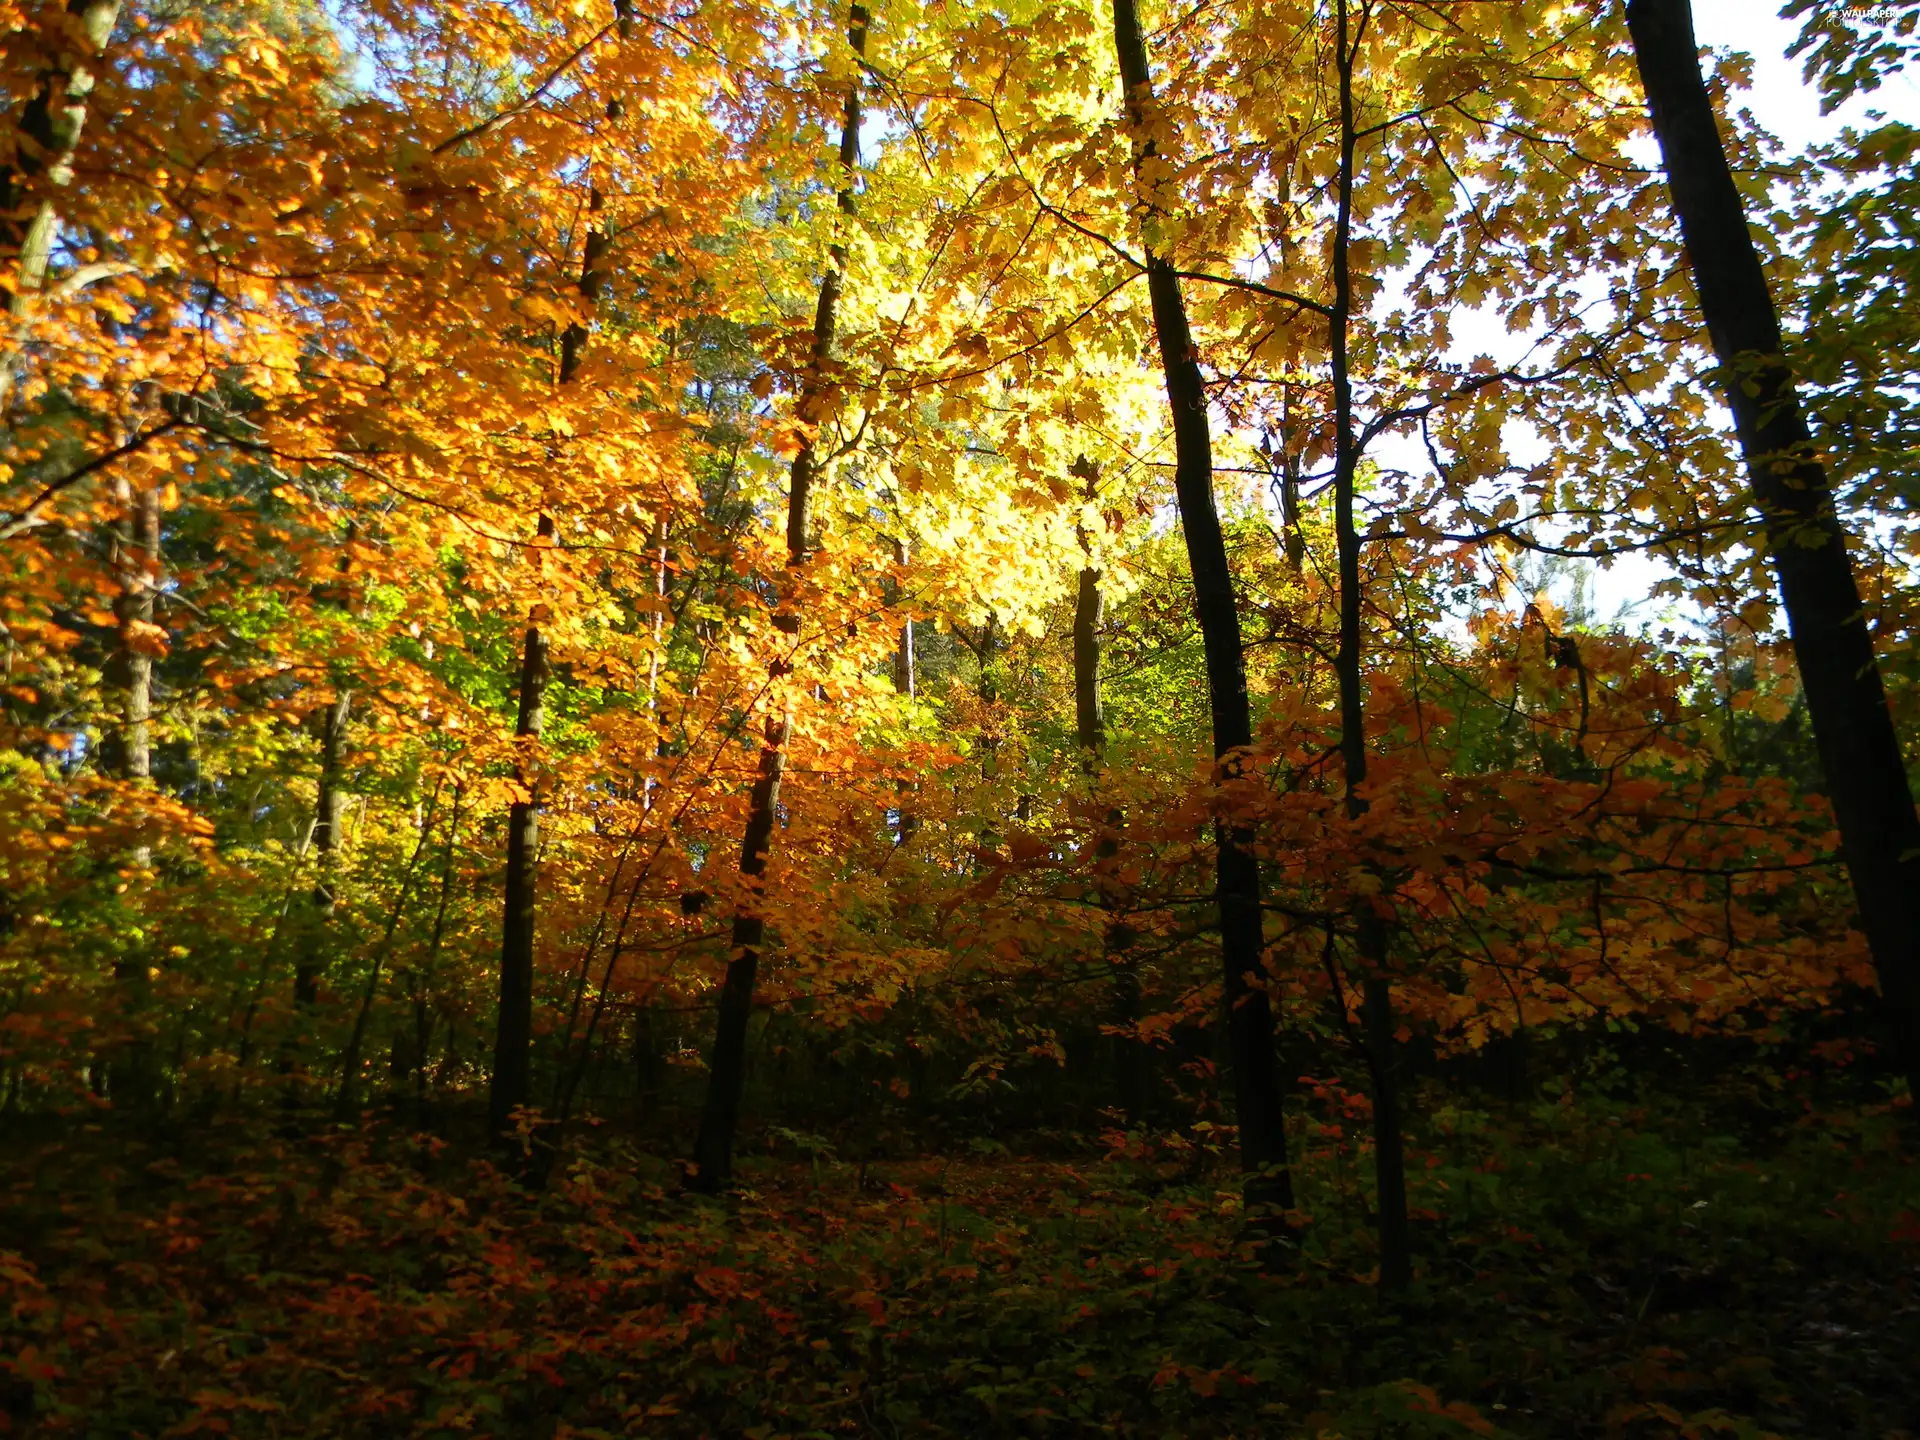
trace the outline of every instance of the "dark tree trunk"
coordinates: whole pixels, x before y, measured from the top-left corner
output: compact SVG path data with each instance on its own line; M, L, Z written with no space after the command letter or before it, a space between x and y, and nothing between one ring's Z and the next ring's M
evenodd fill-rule
M694 1187L715 1193L730 1183L732 1152L744 1082L749 1020L765 926L760 904L790 732L790 719L784 715L767 722L757 778L753 788L739 867L745 893L731 926L729 963L720 996L708 1088L695 1148Z
M896 693L908 699L914 699L917 693L917 680L914 623L910 615L901 620L898 643L893 657L892 678ZM911 780L901 780L898 792L899 838L902 845L911 839L918 829L918 819L911 808L916 786ZM895 540L894 545L896 563L904 572L909 554L906 540ZM897 603L899 598L896 586L891 598Z
M1102 571L1089 565L1080 570L1073 627L1073 653L1075 706L1077 739L1089 769L1097 771L1105 740L1103 702L1101 689L1099 627L1103 619L1104 599L1101 587Z
M1376 1193L1380 1255L1379 1286L1384 1293L1402 1290L1410 1283L1412 1273L1406 1190L1399 1050L1389 982L1385 973L1374 973L1363 981L1363 1029L1374 1102L1373 1124L1376 1144ZM1363 916L1362 955L1367 958L1369 949L1384 958L1384 937L1376 946L1367 945Z
M999 677L993 668L1000 646L996 612L989 611L977 645L967 642L977 661L979 671L976 693L986 710L979 739L982 782L989 784L999 778L1001 738L996 717L991 713L1000 700ZM996 795L989 818L976 835L975 847L981 853L996 851L1002 838L997 823L998 816ZM984 866L984 860L976 858L976 870Z
M1346 807L1349 818L1357 821L1368 808L1359 791L1367 772L1361 619L1363 595L1360 561L1362 543L1353 511L1359 451L1355 433L1349 347L1352 310L1351 239L1357 139L1353 87L1354 61L1371 8L1363 5L1359 27L1352 27L1347 0L1335 0L1341 141L1332 260L1333 301L1329 321L1330 366L1335 405L1335 519L1338 553L1340 638L1337 662ZM1355 913L1357 944L1363 975L1363 1043L1374 1092L1373 1121L1376 1151L1376 1193L1381 1254L1380 1285L1385 1292L1403 1289L1411 1278L1397 1049L1391 1000L1387 927L1369 898L1362 898Z
M1236 775L1252 739L1251 712L1232 577L1211 482L1211 444L1206 395L1178 279L1170 262L1147 247L1147 281L1175 434L1175 488L1192 575L1205 658L1216 758L1222 780ZM1224 995L1248 1213L1291 1210L1293 1199L1274 1040L1275 1023L1266 984L1259 866L1248 830L1223 820L1217 823L1216 892L1221 924ZM1129 122L1140 134L1153 94L1135 0L1113 0L1115 39ZM1151 212L1152 196L1141 197Z
M336 673L334 696L316 715L321 740L321 761L310 847L315 860L315 881L298 939L294 980L295 1026L282 1053L281 1073L290 1075L304 1068L299 1053L309 1041L310 1013L319 999L319 982L326 965L336 907L341 826L346 796L343 784L343 760L353 692ZM348 522L335 580L317 589L315 600L344 612L351 611L352 546L358 535L358 521ZM288 1104L298 1103L297 1087L288 1087Z
M1128 1121L1138 1123L1145 1110L1147 1051L1130 1032L1139 1020L1140 985L1137 959L1130 955L1131 929L1115 915L1125 900L1110 871L1119 846L1116 832L1123 814L1111 808L1093 852L1100 905L1106 917L1103 929L1103 956L1112 973L1111 1016L1116 1029L1111 1046L1116 1093ZM1072 632L1076 736L1088 778L1097 777L1104 761L1105 730L1100 667L1100 631L1104 608L1101 571L1089 563L1080 570ZM1095 499L1099 471L1083 459L1076 472L1083 476L1086 500ZM1091 559L1091 543L1083 531L1080 543Z
M792 716L784 712L766 725L739 863L744 893L732 924L730 960L720 994L707 1093L695 1146L692 1188L711 1193L730 1185L732 1155L745 1076L748 1030L765 927L761 903L766 864L776 820ZM790 469L786 534L788 573L796 576L809 555L812 487L818 464L814 435L825 401L825 372L833 350L846 247L834 245L820 287L807 370L797 408L801 442ZM839 195L839 208L849 218L856 212L853 172L859 161L861 85L857 70L845 100L839 158L848 178ZM856 57L864 57L868 11L856 3L849 11L848 41ZM775 625L790 636L798 634L800 622L787 596L775 618Z
M493 1073L489 1096L489 1124L492 1135L503 1138L511 1133L513 1111L531 1103L531 1051L538 812L536 747L544 724L544 698L549 675L548 642L537 624L529 624L525 635L515 734L519 747L518 779L525 796L510 806L507 836L500 980ZM538 531L543 538L553 535L552 517L542 515Z
M417 1119L424 1116L427 1102L428 1064L433 1024L433 989L439 955L442 947L455 877L458 837L462 816L464 787L456 781L437 905L425 955L417 970L408 975L413 1010L412 1069Z
M489 1094L489 1129L499 1141L509 1138L515 1110L532 1103L532 1022L536 916L539 796L536 753L544 722L544 700L550 674L549 643L539 624L539 606L524 635L515 734L520 755L517 777L525 794L509 810L503 902L502 952L493 1073ZM609 235L603 220L604 197L596 186L590 190L587 231L577 289L589 318L598 305L604 287ZM569 323L561 337L558 384L564 390L576 380L583 362L590 331L585 319ZM541 514L537 527L538 539L549 540L555 532L551 514Z
M1816 453L1783 349L1779 320L1731 171L1700 67L1688 0L1627 0L1627 20L1695 286L1747 466L1753 500L1762 515L1845 859L1883 995L1886 1032L1911 1084L1920 1085L1920 823L1828 476Z
M342 687L320 712L321 766L310 847L315 862L315 880L299 930L293 987L294 1019L280 1050L278 1069L285 1086L282 1097L290 1130L298 1128L296 1116L306 1098L308 1049L312 1041L313 1012L320 998L320 980L327 967L337 900L339 850L346 795L342 782L343 758L352 692Z
M589 228L584 241L581 273L577 287L584 308L590 315L596 310L604 287L610 236L603 221L605 199L598 187L590 189L588 209ZM563 389L573 382L581 366L590 332L587 323L576 319L562 332L558 382Z

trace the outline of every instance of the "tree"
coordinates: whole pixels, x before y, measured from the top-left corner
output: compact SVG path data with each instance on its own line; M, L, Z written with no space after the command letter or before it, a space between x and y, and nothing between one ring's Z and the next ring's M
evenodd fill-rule
M1720 366L1720 386L1734 417L1755 506L1762 518L1852 886L1885 1001L1888 1036L1911 1080L1920 1079L1920 825L1848 546L1783 350L1779 320L1700 70L1688 0L1627 0L1627 20L1704 324Z
M1233 582L1214 498L1208 404L1178 276L1153 242L1155 207L1152 185L1143 179L1141 201L1147 280L1175 440L1175 484L1206 655L1207 684L1219 781L1228 785L1238 776L1254 736ZM1293 1206L1281 1091L1274 1055L1274 1020L1266 980L1259 863L1245 824L1225 814L1216 821L1216 885L1227 1018L1248 1210L1268 1216ZM1137 163L1150 170L1152 86L1135 0L1113 0L1114 36L1129 122L1135 133Z
M761 895L793 730L791 712L784 710L766 723L738 864L745 890L732 924L730 955L719 999L707 1094L694 1151L696 1188L715 1192L730 1184L734 1140L744 1079L747 1034L765 929ZM815 429L822 419L828 391L825 370L833 354L846 255L845 240L831 248L819 289L809 349L796 408L796 447L788 474L786 520L786 573L788 589L774 617L776 630L797 639L803 622L794 593L810 555L811 500L819 463ZM843 180L838 195L839 210L850 222L855 213L862 105L860 73L856 70L847 87L838 155ZM864 5L850 5L846 40L857 62L864 58L868 19ZM789 658L775 660L770 678L776 683L791 671Z
M46 13L38 47L45 63L32 96L21 113L12 161L0 168L0 266L12 265L13 273L2 285L9 311L7 344L0 351L0 411L5 411L12 394L23 335L33 297L44 285L59 223L57 194L74 183L74 157L82 135L97 67L122 8L118 0L68 0L63 11Z

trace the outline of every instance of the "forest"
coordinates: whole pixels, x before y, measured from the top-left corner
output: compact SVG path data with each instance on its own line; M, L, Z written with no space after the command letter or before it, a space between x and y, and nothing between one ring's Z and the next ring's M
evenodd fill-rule
M1896 1440L1920 1434L1920 815L1920 116L1888 113L1920 44L1920 1L1785 0L1786 61L1845 127L1803 145L1755 118L1754 56L1701 43L1685 0L0 0L0 1436L122 1437L1157 1437Z

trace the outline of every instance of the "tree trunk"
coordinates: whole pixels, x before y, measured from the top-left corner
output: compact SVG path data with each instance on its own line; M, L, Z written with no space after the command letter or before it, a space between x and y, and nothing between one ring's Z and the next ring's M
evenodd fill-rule
M1920 825L1842 526L1783 352L1779 319L1728 162L1700 66L1688 0L1628 0L1627 19L1698 297L1746 463L1753 500L1762 515L1843 852L1884 999L1886 1032L1911 1084L1920 1090Z
M342 757L352 697L352 691L342 688L320 713L322 756L312 840L317 875L309 903L309 916L295 970L294 1000L297 1010L309 1011L318 1001L320 977L325 967L325 946L337 901L338 855L342 817L346 795L341 783Z
M1175 488L1189 560L1204 650L1217 766L1222 780L1236 775L1252 739L1251 712L1232 577L1211 482L1211 443L1206 394L1178 279L1170 262L1147 245L1147 281L1175 435ZM1223 985L1248 1214L1291 1210L1293 1198L1274 1042L1274 1019L1266 984L1259 864L1247 829L1223 819L1217 822L1216 894L1222 932ZM1129 122L1141 136L1153 90L1135 0L1113 0L1115 39ZM1152 154L1151 141L1140 140L1139 158ZM1143 197L1143 208L1152 213L1152 197Z
M69 0L58 33L45 37L48 64L19 121L20 139L12 166L0 166L0 289L5 291L9 334L0 358L0 411L10 402L20 357L21 333L33 295L43 286L59 221L54 192L66 189L74 181L73 163L94 83L94 67L103 53L121 8L120 0Z
M282 1098L291 1128L303 1101L307 1075L305 1053L310 1043L313 1012L318 1002L320 979L325 970L337 900L338 864L342 818L346 796L341 784L342 761L352 693L343 687L319 714L322 747L321 766L310 847L315 860L315 879L298 937L293 990L294 1018L280 1050L278 1070L286 1086Z
M532 1104L532 1024L537 882L538 826L537 750L544 723L544 699L550 675L549 642L539 626L545 607L536 606L524 636L515 734L519 756L516 774L524 796L509 807L503 899L502 951L493 1071L489 1093L489 1131L499 1141L510 1139L514 1111ZM596 310L604 286L609 234L603 221L604 197L596 186L589 195L589 221L577 289L589 317ZM557 382L563 391L575 381L583 362L590 331L585 320L574 320L562 332ZM537 539L548 540L555 534L552 515L542 512L537 523Z
M531 1049L535 922L536 863L538 846L537 745L544 723L544 698L549 675L548 642L536 622L525 633L515 734L520 757L516 774L524 796L511 804L508 823L502 933L502 952L493 1073L489 1096L489 1128L496 1139L510 1136L514 1111L531 1103ZM552 517L542 515L538 532L543 539L553 535Z
M596 186L590 189L588 206L589 228L583 244L582 268L577 288L589 317L597 310L606 279L606 258L611 238L603 219L605 204L603 194ZM581 366L590 332L586 321L575 320L562 332L558 382L563 390L573 382Z
M898 643L893 657L892 680L896 693L910 700L917 696L917 682L914 622L910 615L901 620ZM899 841L904 845L917 831L919 822L911 807L917 786L913 781L901 780L898 789ZM894 547L896 564L905 570L909 552L906 540L895 540ZM896 586L889 598L897 603L900 597Z
M760 899L791 734L791 713L767 721L739 862L744 894L731 926L731 957L720 993L708 1088L694 1151L693 1188L713 1194L731 1183L731 1161L745 1074L748 1029L765 926ZM834 244L820 287L807 370L797 406L801 442L791 464L786 532L788 573L795 576L809 556L810 500L818 462L814 434L824 402L824 373L834 345L846 247ZM852 218L856 208L853 172L859 161L861 83L857 69L846 96L839 159L848 179L838 198L842 214ZM852 4L849 11L848 40L856 58L864 58L868 13L864 5ZM776 627L789 636L798 635L799 623L788 596L775 617ZM786 661L775 661L777 673L785 673Z
M357 1107L359 1071L366 1033L386 961L390 954L412 890L414 875L430 840L444 777L436 785L421 817L420 828L382 937L373 954L351 1032L342 1057L340 1088L336 1097L334 1117L337 1122L349 1121Z
M1093 847L1099 902L1104 913L1103 958L1112 973L1111 1014L1114 1027L1111 1050L1117 1098L1128 1121L1137 1123L1144 1113L1147 1052L1130 1031L1138 1023L1140 990L1137 960L1130 956L1131 930L1114 915L1124 899L1110 869L1118 850L1117 829L1123 817L1118 809L1108 810L1105 830ZM1103 763L1105 738L1099 631L1103 616L1102 572L1090 563L1080 570L1072 632L1076 736L1089 779L1097 777ZM1097 497L1098 469L1083 459L1075 471L1083 476L1087 501ZM1083 530L1079 542L1091 561L1091 541Z
M136 492L123 480L118 490L125 518L124 528L112 537L118 592L114 607L117 628L117 650L112 671L120 697L120 719L111 737L108 756L111 771L120 779L143 783L151 777L150 727L153 660L145 628L152 626L160 574L160 498L158 490L149 488ZM145 866L151 855L141 846L137 862Z
M901 621L898 643L894 655L892 679L897 693L910 699L917 695L916 657L913 619L909 616ZM902 542L898 547L899 562L904 565L906 557L905 546Z
M1104 715L1101 689L1099 630L1104 608L1100 570L1089 565L1080 570L1073 624L1073 665L1077 740L1089 772L1097 772L1104 747Z
M337 683L338 674L333 698L318 714L322 754L310 848L315 858L315 883L296 953L294 982L295 1028L282 1055L282 1072L290 1074L300 1068L298 1052L310 1037L304 1031L318 996L319 978L324 969L333 916L335 912L341 822L346 796L341 784L342 761L353 690ZM352 548L358 534L358 521L348 521L335 581L317 589L316 601L350 611ZM289 1088L288 1103L297 1103L298 1095Z
M413 1009L413 1076L417 1120L424 1117L427 1099L428 1061L432 1028L433 983L444 938L454 881L464 788L460 782L456 782L452 803L441 882L435 915L423 961L409 979Z
M1337 660L1346 810L1352 822L1364 815L1369 804L1358 792L1367 774L1361 616L1363 595L1360 562L1361 541L1354 518L1355 482L1360 450L1355 435L1349 347L1352 308L1351 239L1357 139L1353 87L1354 60L1371 8L1363 5L1359 29L1352 28L1347 0L1335 0L1341 139L1332 258L1333 300L1329 322L1329 358L1335 406L1335 520L1338 554L1340 636ZM1363 974L1363 1041L1374 1092L1373 1119L1376 1153L1376 1193L1381 1251L1380 1286L1384 1292L1403 1289L1411 1277L1396 1048L1388 971L1389 951L1386 924L1369 897L1362 897L1355 911L1357 943Z
M135 493L123 480L118 488L126 522L112 540L119 588L114 607L118 633L112 670L120 693L120 716L107 747L109 766L119 779L144 788L151 779L151 712L153 659L146 630L152 628L161 564L159 491L150 487ZM112 1068L110 1091L115 1104L143 1105L153 1092L152 1046L136 1033L128 1037ZM114 964L125 1020L137 1031L150 1004L149 956L143 944ZM152 864L152 847L140 843L129 852L138 894L151 886L145 874Z

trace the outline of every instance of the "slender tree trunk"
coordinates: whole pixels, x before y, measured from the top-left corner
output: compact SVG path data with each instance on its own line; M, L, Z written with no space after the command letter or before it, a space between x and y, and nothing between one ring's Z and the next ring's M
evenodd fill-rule
M161 562L159 492L152 487L136 492L122 480L119 489L125 524L112 540L119 588L114 607L118 630L113 670L119 691L120 715L107 747L111 767L119 779L144 788L151 779L151 717L153 661L147 630L152 628ZM112 1099L138 1108L150 1098L153 1086L152 1043L136 1034L129 1036L112 1066ZM114 965L125 1019L137 1032L151 1003L148 953L143 943ZM150 887L146 874L152 863L152 848L140 843L128 855L137 874L132 881L141 895Z
M1175 490L1186 542L1205 657L1217 765L1222 780L1235 776L1252 741L1251 712L1232 577L1212 486L1212 458L1206 394L1180 286L1172 264L1147 243L1147 282L1175 435ZM1293 1203L1281 1091L1275 1057L1275 1022L1266 983L1259 865L1248 829L1223 818L1217 824L1216 893L1222 933L1223 986L1248 1214L1291 1210ZM1113 0L1115 39L1128 119L1140 139L1139 158L1152 154L1143 132L1153 92L1135 0ZM1148 218L1155 212L1151 195L1141 197Z
M325 967L325 948L337 902L338 864L343 814L347 797L342 785L342 760L353 692L344 688L337 691L333 700L320 712L321 766L311 847L315 858L315 884L309 900L309 915L295 969L294 999L297 1010L308 1011L318 1002L320 977Z
M993 668L1001 649L1001 638L998 629L997 612L989 611L975 652L979 670L976 693L989 712L1000 702L999 676ZM988 713L980 744L982 755L982 779L989 782L999 779L1001 734L994 716ZM982 837L982 845L989 847L998 842L997 828L991 828Z
M898 641L893 657L892 680L896 693L910 700L917 696L917 667L913 618L909 615L901 620ZM903 778L898 787L899 838L903 845L918 831L919 820L912 808L913 797L917 790L917 783ZM906 540L895 540L894 547L896 564L904 571L910 554ZM900 597L896 586L890 598L897 603Z
M1357 139L1353 85L1354 63L1372 7L1363 0L1356 27L1346 0L1335 0L1341 141L1332 260L1333 301L1329 323L1329 351L1335 407L1335 521L1338 551L1340 640L1337 659L1346 808L1349 819L1357 822L1369 806L1359 792L1367 773L1361 615L1363 596L1360 561L1362 541L1353 515L1359 453L1355 433L1349 345L1352 312L1351 239ZM1380 1284L1383 1291L1403 1290L1411 1276L1398 1067L1388 971L1389 951L1386 925L1370 899L1363 897L1355 910L1357 946L1363 968L1363 1040L1374 1092L1373 1118L1376 1153L1376 1192L1381 1253Z
M1920 823L1829 480L1816 452L1783 349L1779 320L1728 161L1701 69L1688 0L1627 0L1626 16L1695 286L1747 467L1753 500L1763 516L1801 679L1854 893L1883 995L1886 1032L1911 1084L1920 1091Z
M350 1118L357 1107L359 1071L365 1035L386 959L390 954L412 890L414 875L427 846L436 816L441 785L437 784L421 821L421 828L405 869L385 930L372 958L351 1033L342 1057L340 1088L336 1096L334 1120L344 1122Z
M418 970L413 989L414 1047L414 1078L416 1106L419 1114L424 1115L427 1098L427 1064L432 1025L432 989L438 959L443 943L455 874L458 835L462 816L463 786L457 781L453 798L440 889L433 923L425 956Z
M596 186L590 189L588 207L589 227L584 241L581 273L576 287L589 317L596 311L605 285L607 255L611 238L604 220L605 202L603 194ZM583 362L590 331L587 323L576 319L562 332L558 382L562 390L573 383Z
M1117 1097L1129 1121L1138 1122L1144 1112L1147 1052L1130 1032L1139 1020L1140 985L1137 960L1129 954L1132 930L1115 916L1124 898L1110 871L1118 850L1117 829L1123 817L1118 809L1108 810L1105 829L1093 848L1099 901L1106 918L1103 927L1103 957L1112 974L1111 1013L1115 1028L1111 1048ZM1105 732L1101 672L1100 630L1104 608L1101 570L1089 563L1080 570L1072 632L1076 735L1088 779L1097 778L1104 761ZM1083 459L1076 470L1084 480L1086 500L1092 501L1097 495L1098 469ZM1090 562L1092 553L1090 537L1082 530L1079 541Z
M898 643L894 655L892 678L896 692L908 698L914 698L917 692L916 657L913 619L909 615L901 620ZM904 568L908 559L908 549L905 541L895 541L895 556L897 563Z
M493 1072L489 1095L489 1128L495 1138L510 1136L514 1111L531 1103L531 1051L535 921L536 864L538 848L537 743L543 730L545 693L549 674L548 643L538 624L532 622L525 633L515 734L519 752L517 777L524 796L511 804L508 822L500 978ZM554 533L550 515L539 520L539 534L545 539Z
M160 496L155 488L135 491L123 480L118 488L125 524L112 538L118 589L114 609L117 626L117 649L113 669L120 700L120 719L111 737L109 755L112 770L120 779L143 783L151 777L151 717L153 658L146 630L152 626L160 577ZM150 857L142 846L137 862L145 866Z
M339 854L346 795L342 786L343 753L352 697L351 691L342 687L319 713L322 746L321 767L310 846L315 862L315 879L298 936L293 989L294 1013L292 1025L281 1046L278 1068L286 1087L282 1097L290 1126L303 1101L307 1078L306 1052L312 1040L313 1013L319 1000L320 979L326 968L337 901Z
M968 642L978 662L979 673L976 693L986 711L979 741L982 783L989 786L1000 778L1001 736L993 709L1000 701L999 677L993 668L1000 646L996 612L989 611L977 647ZM996 850L1002 837L998 827L997 794L989 812L994 818L988 820L975 837L976 850L983 853ZM984 867L986 861L976 858L976 871Z
M1073 652L1076 735L1086 769L1092 774L1098 773L1105 743L1103 700L1101 689L1099 628L1103 617L1102 571L1088 564L1079 573L1073 628Z
M545 606L536 606L525 633L516 720L517 776L523 795L510 806L503 896L502 951L493 1071L489 1093L489 1130L498 1141L510 1139L514 1112L532 1103L532 1026L538 851L538 742L543 731L546 691L550 676L549 641L540 626ZM605 198L597 187L591 189L578 292L589 315L596 309L604 286L609 236L603 220ZM573 384L583 364L589 331L586 321L576 320L562 332L557 383L563 391ZM555 533L552 514L541 513L537 525L538 540L550 540Z
M1298 575L1303 569L1306 549L1300 513L1301 449L1292 415L1294 404L1291 384L1281 386L1281 442L1280 471L1283 538L1283 552L1291 569Z
M653 757L656 761L669 755L669 744L660 720L659 681L664 662L666 645L664 638L668 607L669 579L668 527L664 518L656 518L649 535L648 551L654 558L654 608L649 619L650 643L646 684L647 708L655 728ZM655 803L658 782L650 766L643 775L641 797L643 815L650 814Z
M653 558L655 583L654 606L649 618L650 649L646 687L649 713L657 713L659 677L663 662L662 643L668 604L668 535L665 519L656 519L649 533L648 552Z
M315 882L296 952L294 986L295 1026L281 1057L282 1072L290 1074L300 1068L298 1052L311 1037L305 1032L318 995L337 904L338 866L346 795L342 787L343 758L353 691L337 683L332 700L318 713L322 751L311 846L315 861ZM350 576L353 544L358 534L358 521L349 521L335 581L321 589L315 599L344 611L351 610ZM290 1105L299 1099L291 1087L287 1096Z
M58 31L43 38L47 67L19 120L19 141L12 166L0 166L0 287L6 294L7 338L0 352L0 412L9 404L19 364L22 333L33 296L44 284L59 220L55 196L74 182L73 161L84 125L97 67L121 8L120 0L69 0Z
M289 874L274 925L254 965L255 974L240 1029L240 1043L236 1061L238 1070L244 1073L252 1054L253 1027L279 945L292 919L295 927L302 922L295 915L295 900L304 868L312 847L312 827L310 824L296 851L295 863ZM236 1079L233 1095L237 1102L240 1082Z
M708 1088L694 1151L693 1188L715 1193L730 1184L733 1147L744 1085L748 1027L765 928L761 898L791 731L790 711L767 721L739 862L744 894L732 924L731 957L720 993ZM786 535L788 573L797 575L809 554L810 498L818 461L813 432L822 417L824 373L835 342L838 304L847 255L845 245L834 245L820 286L807 373L797 406L801 440L790 469ZM846 95L839 158L848 180L839 194L839 209L850 219L856 211L853 173L859 162L861 84L857 70ZM852 4L849 11L848 42L856 57L864 58L868 13L864 5ZM800 623L787 598L774 622L787 635L797 635Z

